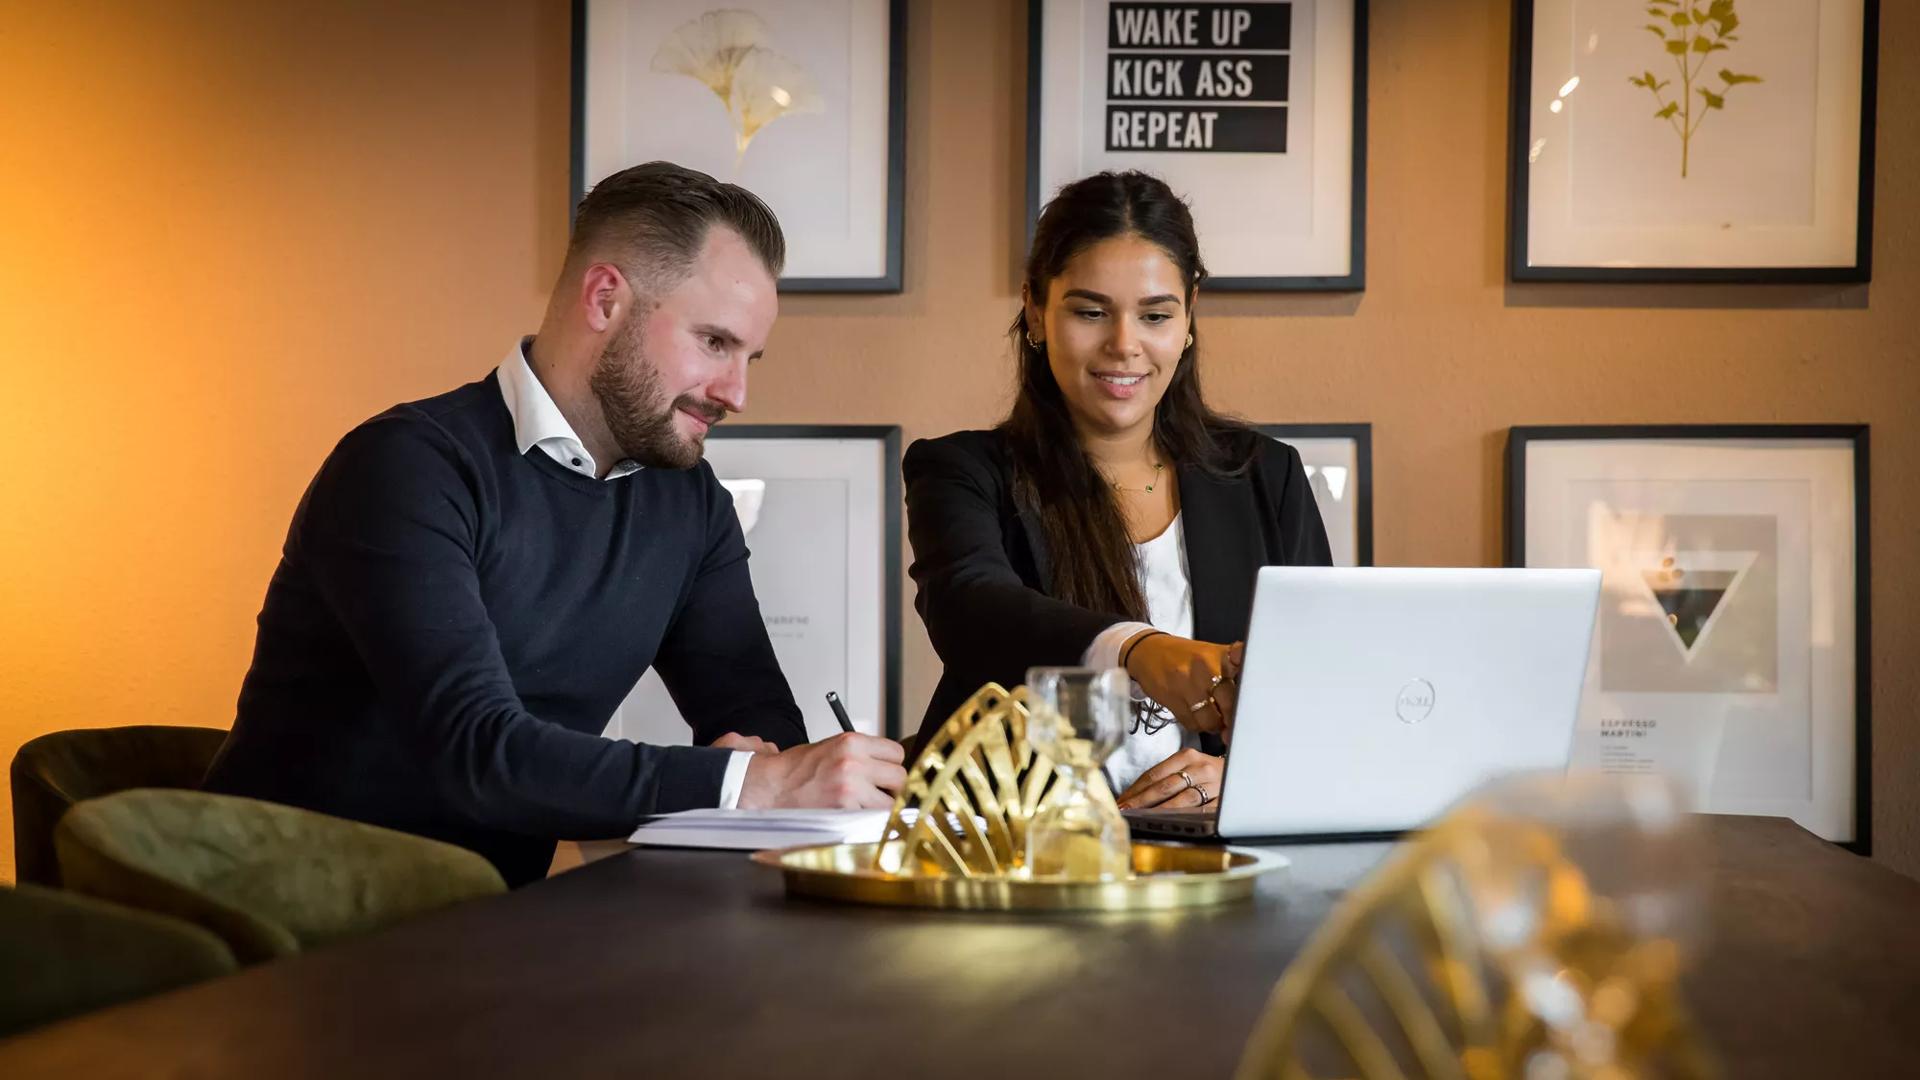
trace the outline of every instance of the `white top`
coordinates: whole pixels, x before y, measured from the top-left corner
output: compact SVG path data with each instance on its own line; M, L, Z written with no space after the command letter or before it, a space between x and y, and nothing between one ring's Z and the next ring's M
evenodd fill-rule
M566 468L591 478L597 475L596 463L530 366L524 352L534 339L525 337L500 364L496 374L505 405L513 420L517 450L523 455L535 446ZM734 751L724 772L717 806L728 810L737 807L746 772L753 755L746 751ZM611 467L605 482L613 482L639 471L643 466L625 459Z
M1180 637L1193 636L1192 593L1181 514L1177 514L1162 534L1135 546L1136 567L1147 604L1150 627ZM1108 760L1105 770L1115 795L1121 793L1145 772L1183 748L1197 746L1199 741L1171 719L1157 731L1130 730L1124 742ZM1086 663L1090 666L1118 666L1118 648L1144 626L1138 623L1121 623L1102 633L1088 649Z

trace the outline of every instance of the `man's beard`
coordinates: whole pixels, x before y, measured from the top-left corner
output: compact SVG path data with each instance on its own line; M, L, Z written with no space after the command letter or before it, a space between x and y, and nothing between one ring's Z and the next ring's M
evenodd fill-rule
M676 431L674 414L682 408L716 424L725 416L723 410L689 395L668 402L660 386L660 377L638 341L637 326L628 325L602 353L588 383L599 402L609 429L624 458L648 467L688 469L700 462L704 445L704 433L686 439Z

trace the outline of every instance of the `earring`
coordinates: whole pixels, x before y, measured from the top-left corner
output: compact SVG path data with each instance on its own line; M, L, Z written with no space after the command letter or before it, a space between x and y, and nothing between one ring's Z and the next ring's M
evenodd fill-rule
M1185 342L1185 349L1192 349L1195 340L1193 334L1190 333L1186 335Z
M1036 351L1044 351L1044 343L1040 341L1035 340L1030 330L1025 335L1027 344Z

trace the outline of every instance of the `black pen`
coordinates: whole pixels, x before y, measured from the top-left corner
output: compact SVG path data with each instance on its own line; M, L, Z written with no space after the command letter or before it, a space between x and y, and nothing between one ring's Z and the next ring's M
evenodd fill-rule
M826 694L826 699L843 731L847 733L853 733L855 729L837 693L829 690Z

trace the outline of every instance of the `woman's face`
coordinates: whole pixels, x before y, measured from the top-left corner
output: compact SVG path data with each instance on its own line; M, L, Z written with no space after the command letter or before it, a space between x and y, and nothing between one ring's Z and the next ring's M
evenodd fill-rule
M1084 435L1117 436L1151 429L1155 410L1176 371L1192 323L1181 272L1162 247L1131 233L1104 240L1078 253L1048 285L1046 297L1027 296L1027 319L1031 335L1044 345L1049 365L1078 428Z

